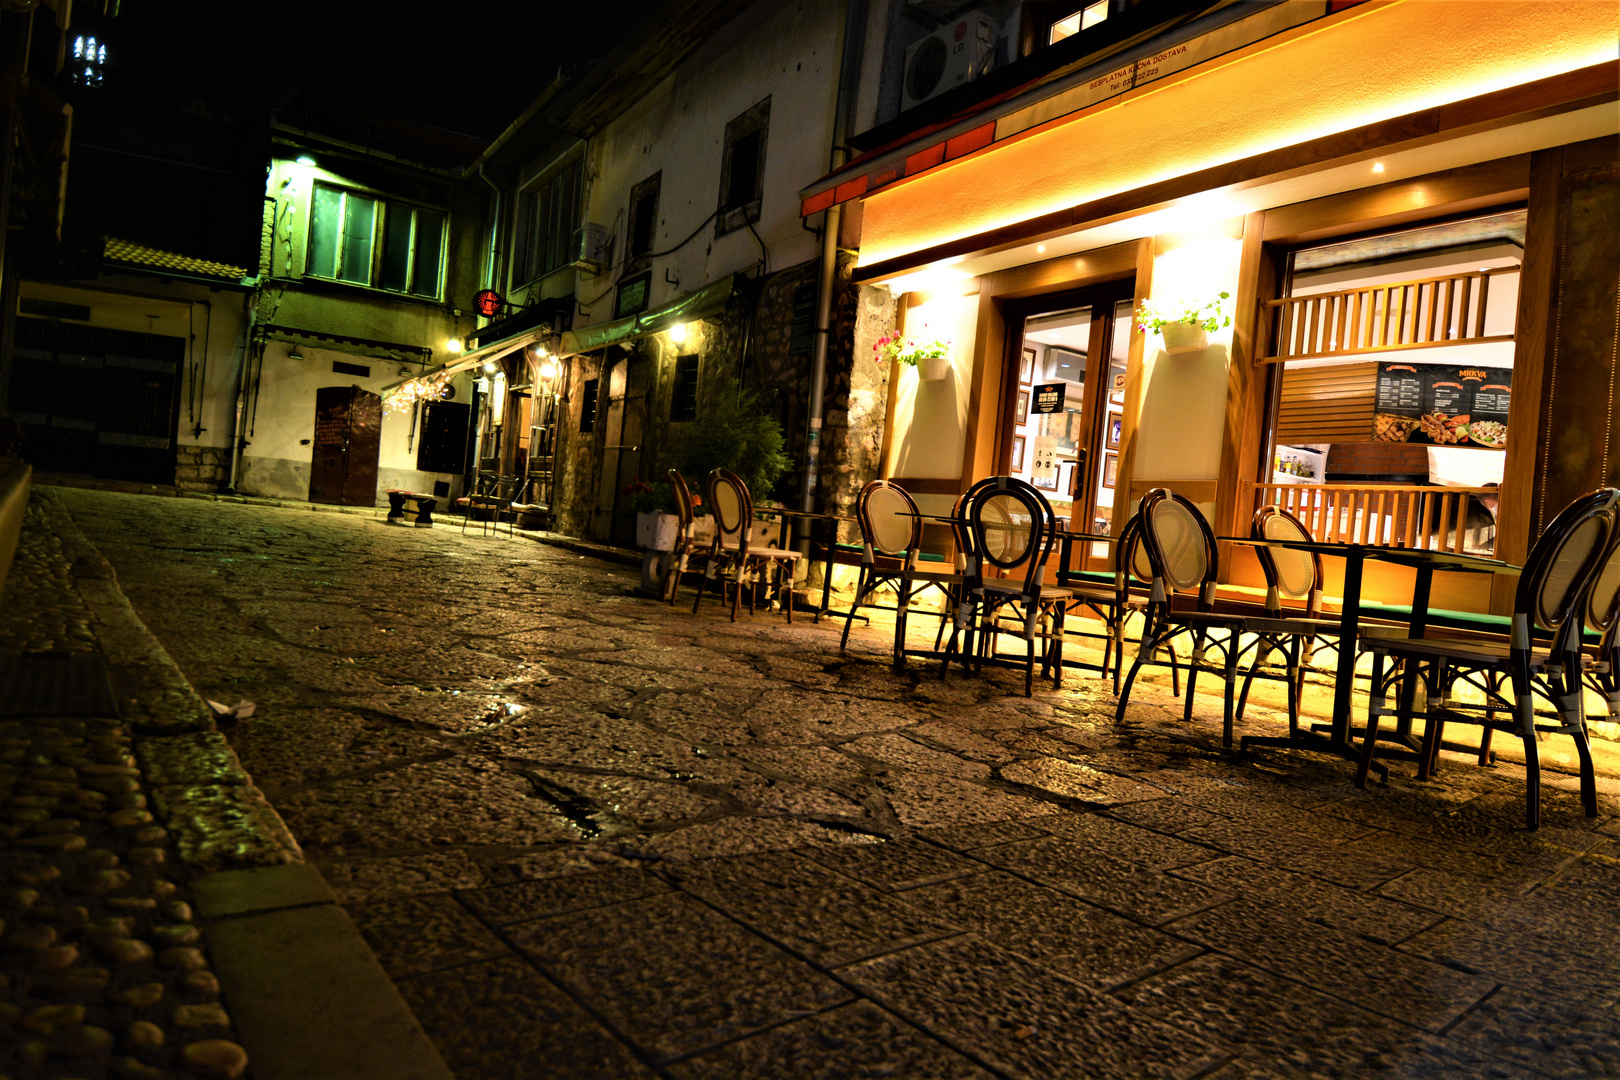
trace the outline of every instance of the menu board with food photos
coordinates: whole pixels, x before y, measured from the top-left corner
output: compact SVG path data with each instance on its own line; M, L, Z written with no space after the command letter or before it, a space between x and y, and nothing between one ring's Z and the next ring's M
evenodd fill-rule
M1386 362L1378 365L1374 414L1374 437L1375 441L1426 443L1440 445L1504 448L1507 442L1507 422L1511 396L1511 369Z

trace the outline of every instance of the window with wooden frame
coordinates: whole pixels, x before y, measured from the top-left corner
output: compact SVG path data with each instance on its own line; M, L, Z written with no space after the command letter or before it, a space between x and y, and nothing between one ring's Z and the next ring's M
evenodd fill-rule
M401 203L325 184L315 184L312 200L306 274L428 299L439 299L442 292L443 262L448 215L443 211Z
M538 186L518 196L514 225L511 276L514 285L525 284L574 262L573 237L579 225L583 161L575 160Z
M657 233L661 176L661 171L639 182L631 191L628 212L625 272L634 272L643 269L654 248Z
M1514 329L1527 214L1514 208L1347 238L1294 250L1289 255L1282 297L1265 304L1271 388L1270 423L1256 506L1274 502L1295 513L1319 539L1359 541L1488 553L1493 550L1496 491L1502 482L1513 383Z
M762 202L771 98L767 97L727 124L722 161L716 235L723 235L759 220Z

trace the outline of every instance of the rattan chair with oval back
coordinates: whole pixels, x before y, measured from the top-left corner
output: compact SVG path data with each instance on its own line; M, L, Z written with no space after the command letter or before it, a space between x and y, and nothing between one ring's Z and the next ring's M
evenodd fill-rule
M679 471L672 468L667 471L666 477L673 494L679 521L676 539L667 557L661 595L671 606L675 605L681 579L686 570L691 552L692 534L695 519L693 502L689 487Z
M896 612L893 660L896 665L903 663L907 618L912 603L918 594L932 587L942 591L945 602L939 615L941 626L949 620L961 574L944 568L924 568L917 565L921 559L922 523L919 507L908 491L881 478L865 485L857 498L856 517L862 534L863 550L855 596L846 614L846 623L840 639L840 651L846 650L852 625L862 606ZM872 594L886 586L893 590L897 599L892 607L872 602Z
M1247 618L1247 630L1255 636L1256 655L1245 676L1236 706L1236 718L1242 718L1254 678L1285 681L1290 737L1298 733L1299 703L1307 673L1333 678L1337 668L1312 665L1312 660L1319 642L1336 652L1341 628L1339 619L1322 617L1324 573L1319 553L1283 548L1256 547L1256 554L1267 583L1264 616ZM1310 532L1298 518L1276 505L1266 505L1256 512L1251 524L1251 536L1256 540L1313 541ZM1289 739L1249 736L1241 741L1242 750L1257 745L1289 745ZM1282 598L1305 601L1303 610L1286 607ZM1285 662L1280 668L1269 661L1273 652L1280 653Z
M1555 517L1533 547L1520 575L1507 641L1467 641L1380 635L1363 642L1374 659L1367 731L1355 780L1363 788L1377 748L1376 730L1381 716L1393 714L1406 723L1421 717L1426 723L1417 778L1425 781L1433 772L1446 723L1467 722L1522 738L1527 773L1526 824L1532 831L1540 825L1539 735L1562 734L1573 737L1579 758L1583 809L1589 818L1597 815L1596 782L1584 715L1580 634L1585 605L1616 529L1620 490L1606 487L1575 500ZM1425 688L1425 709L1420 710L1405 693L1395 709L1387 708L1380 689L1383 664L1398 659L1414 667ZM1532 643L1536 628L1552 633L1544 651ZM1460 685L1470 687L1481 701L1462 701L1454 694ZM1553 705L1538 717L1534 699L1538 692Z
M732 573L734 589L731 611L732 622L736 620L744 590L748 593L750 614L755 611L755 588L762 574L775 574L775 587L790 624L793 619L791 588L794 567L799 557L799 552L753 544L754 515L752 498L745 482L730 470L716 469L708 476L707 493L710 512L716 519L716 534L710 549L704 575L699 584L693 612L697 612L709 582L714 581L724 597L724 574Z
M970 660L976 668L986 659L996 659L996 647L1002 634L1011 634L1025 642L1025 693L1032 697L1037 641L1041 642L1041 677L1051 676L1055 688L1062 684L1063 615L1074 594L1068 589L1044 584L1044 575L1056 541L1055 515L1045 497L1034 486L1011 476L995 476L979 482L970 488L963 502L967 549L964 561L964 580L956 623L942 661L941 678L947 674L953 654L958 652L959 635L965 638L960 652L965 668ZM1022 570L1022 578L986 575L986 567L1005 572Z
M1233 743L1234 701L1238 669L1243 653L1254 647L1241 644L1247 623L1242 616L1218 613L1213 609L1218 569L1218 556L1213 533L1203 516L1189 500L1166 489L1156 488L1145 494L1137 515L1153 578L1148 610L1138 651L1119 698L1116 719L1123 719L1134 682L1142 665L1164 663L1154 658L1157 651L1184 634L1189 640L1184 718L1191 722L1198 672L1218 673L1225 681L1223 712L1223 745L1230 749ZM1196 610L1179 610L1174 607L1175 593L1196 590ZM1212 646L1223 658L1219 666L1204 659Z
M1597 644L1588 646L1585 676L1586 684L1603 698L1610 718L1620 720L1620 528L1616 528L1616 536L1611 541L1610 552L1589 593L1586 608L1586 622L1591 631L1600 635Z
M1142 536L1139 514L1132 514L1121 533L1115 550L1114 589L1116 617L1112 625L1113 678L1115 695L1120 694L1129 622L1133 616L1141 616L1145 622L1151 595L1153 572ZM1179 663L1173 641L1163 646L1170 656L1173 694L1179 698L1181 692Z

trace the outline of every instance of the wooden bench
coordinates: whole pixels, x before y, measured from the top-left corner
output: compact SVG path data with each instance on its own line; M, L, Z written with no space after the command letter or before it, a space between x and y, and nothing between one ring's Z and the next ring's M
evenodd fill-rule
M406 525L407 510L415 511L415 520L411 524L418 528L431 528L433 524L431 513L437 507L438 497L433 495L399 489L387 489L385 493L389 499L390 509L385 522L389 524Z

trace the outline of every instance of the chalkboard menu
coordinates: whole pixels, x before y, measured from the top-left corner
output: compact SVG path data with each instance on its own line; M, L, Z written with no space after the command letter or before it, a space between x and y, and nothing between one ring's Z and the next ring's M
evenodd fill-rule
M1497 448L1506 447L1508 414L1511 398L1511 369L1385 362L1378 365L1374 414L1374 440Z

